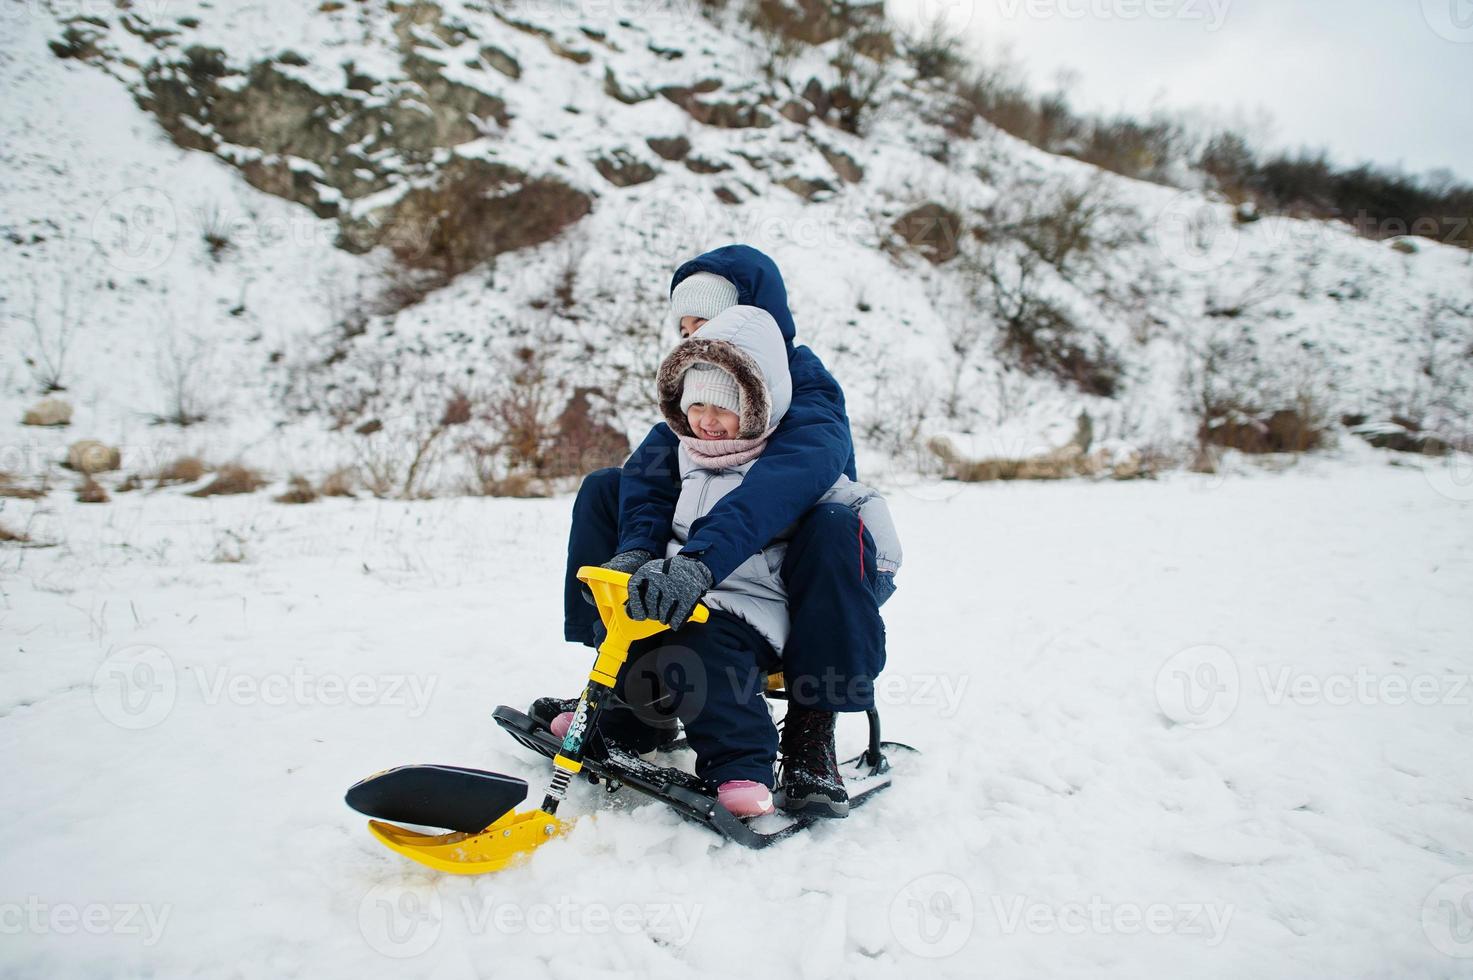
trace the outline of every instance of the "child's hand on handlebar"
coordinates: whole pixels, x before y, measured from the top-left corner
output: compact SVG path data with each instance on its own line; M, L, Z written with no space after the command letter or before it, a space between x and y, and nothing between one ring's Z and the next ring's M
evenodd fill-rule
M629 581L626 611L631 620L655 620L673 629L681 628L690 617L701 597L713 584L712 572L697 559L677 554L672 558L647 562L634 572Z

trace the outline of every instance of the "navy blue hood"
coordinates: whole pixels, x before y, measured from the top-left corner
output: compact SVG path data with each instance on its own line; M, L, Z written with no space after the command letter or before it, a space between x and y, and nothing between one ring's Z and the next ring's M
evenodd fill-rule
M737 287L739 305L759 307L769 313L777 323L786 343L791 346L795 337L795 325L789 310L785 286L781 274L772 259L753 247L738 244L724 246L705 253L680 265L673 275L670 287L671 292L684 279L696 272L708 272L725 278Z

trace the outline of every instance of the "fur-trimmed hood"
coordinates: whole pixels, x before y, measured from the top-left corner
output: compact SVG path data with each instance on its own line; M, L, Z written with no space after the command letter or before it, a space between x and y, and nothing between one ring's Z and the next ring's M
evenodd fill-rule
M791 404L792 388L785 337L774 318L762 308L741 305L729 308L705 323L695 335L681 342L661 364L657 377L659 407L668 425L677 435L694 436L680 406L684 374L693 364L706 363L730 373L737 383L741 402L739 439L757 438L780 422Z

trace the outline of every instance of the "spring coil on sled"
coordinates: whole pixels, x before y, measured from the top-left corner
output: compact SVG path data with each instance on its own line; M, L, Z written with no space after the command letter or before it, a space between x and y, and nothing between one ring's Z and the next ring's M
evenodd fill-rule
M546 795L550 799L560 802L564 799L573 773L559 767L555 771L550 785Z

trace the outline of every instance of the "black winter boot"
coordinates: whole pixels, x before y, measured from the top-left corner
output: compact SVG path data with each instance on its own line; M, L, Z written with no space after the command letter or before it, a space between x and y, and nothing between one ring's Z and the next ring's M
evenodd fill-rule
M680 730L673 725L652 725L641 722L628 707L609 708L600 720L598 736L589 740L586 749L594 759L608 758L604 743L610 743L628 754L645 755L668 748L680 738ZM553 720L562 714L575 712L578 704L578 698L567 699L548 696L536 699L529 708L528 715L550 729Z
M847 817L849 810L848 795L838 768L834 743L836 713L790 705L783 726L781 741L781 784L775 799L777 806L788 812L835 818Z
M560 714L575 711L578 702L577 698L540 697L529 706L528 715L545 726L550 726L551 722Z

